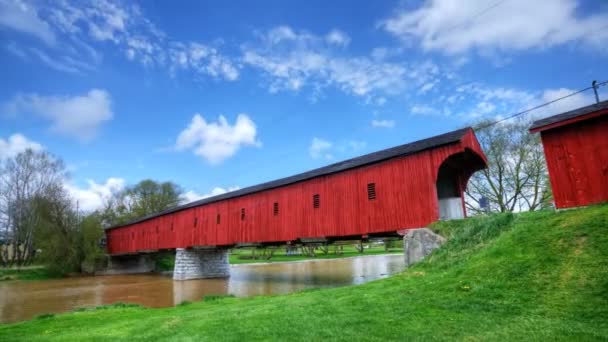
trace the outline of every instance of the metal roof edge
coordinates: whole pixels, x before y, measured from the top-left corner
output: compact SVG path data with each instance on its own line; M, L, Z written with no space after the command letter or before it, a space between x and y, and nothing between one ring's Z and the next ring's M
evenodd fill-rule
M560 127L559 123L569 121L575 119L583 120L589 118L596 117L591 114L608 109L608 100L596 103L552 116L534 121L532 125L529 129L530 133L534 133L550 129Z

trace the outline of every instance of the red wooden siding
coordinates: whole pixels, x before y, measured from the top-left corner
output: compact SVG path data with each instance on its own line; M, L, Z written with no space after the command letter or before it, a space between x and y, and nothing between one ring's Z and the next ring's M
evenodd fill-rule
M439 212L436 185L438 169L447 158L456 155L462 156L460 172L456 176L460 185L461 195L468 179L474 171L485 167L485 157L471 129L458 142L356 168L238 197L210 203L160 216L142 222L107 230L109 254L129 253L146 250L199 246L228 246L240 243L253 243L294 241L300 238L340 237L393 232L410 228L423 227L438 219ZM375 183L376 200L367 199L367 183ZM320 197L320 208L313 208L313 197L317 193ZM279 204L279 214L275 216L272 208L275 202ZM241 220L241 209L245 209L245 218ZM219 225L216 219L219 213L220 217ZM198 223L194 227L195 217Z
M561 208L573 207L608 201L608 115L601 116L552 129L540 132L544 149L556 207Z

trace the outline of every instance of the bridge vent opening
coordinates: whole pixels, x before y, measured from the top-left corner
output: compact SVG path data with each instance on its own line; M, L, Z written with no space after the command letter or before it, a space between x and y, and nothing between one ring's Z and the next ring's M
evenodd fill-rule
M464 152L454 154L445 159L439 168L437 176L436 186L440 220L461 219L466 217L466 213L464 199L464 193L469 179L473 173L485 167L485 161L476 153L467 148Z

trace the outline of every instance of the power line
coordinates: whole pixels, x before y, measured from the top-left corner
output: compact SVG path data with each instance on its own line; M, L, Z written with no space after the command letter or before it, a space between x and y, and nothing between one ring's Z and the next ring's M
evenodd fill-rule
M584 92L590 90L594 88L593 84L592 86L587 87L555 99L536 106L513 114L501 119L476 128L478 130L484 129L496 124L530 112L535 110L565 99ZM595 84L595 88L596 87L604 86L608 84L608 81L602 81L604 82L599 82Z
M463 26L471 22L489 12L493 9L501 5L502 4L508 0L500 0L487 7L467 18L459 23L456 24L447 28L445 31L450 31L461 26Z

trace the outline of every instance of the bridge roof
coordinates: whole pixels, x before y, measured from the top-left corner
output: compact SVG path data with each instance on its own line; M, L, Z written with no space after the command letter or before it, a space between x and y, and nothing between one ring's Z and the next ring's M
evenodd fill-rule
M238 197L291 184L367 165L398 157L406 156L426 150L436 148L445 145L459 142L468 131L473 129L469 127L461 129L409 143L386 149L339 162L291 176L267 182L219 195L206 198L178 206L159 212L148 215L133 221L106 228L107 229L113 229L145 221L157 217L183 210L207 204Z
M608 114L608 100L583 107L563 113L535 121L529 129L531 133L541 132L550 129L560 127L565 125L603 115Z

